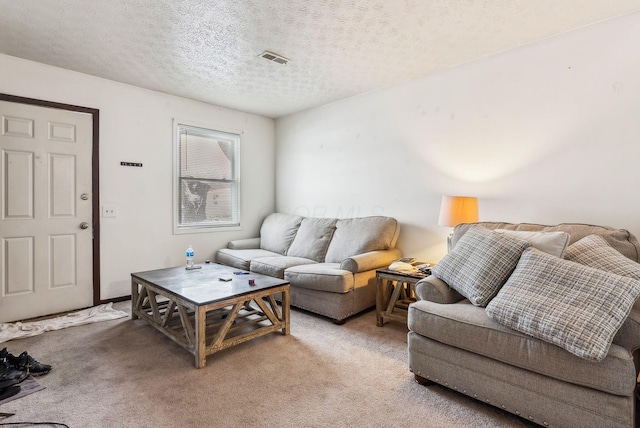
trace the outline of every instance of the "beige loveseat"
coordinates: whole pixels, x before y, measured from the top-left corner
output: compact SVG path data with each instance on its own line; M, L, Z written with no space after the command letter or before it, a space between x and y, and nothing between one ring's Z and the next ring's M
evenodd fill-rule
M476 233L481 225L494 239L498 229L526 231L562 231L568 234L567 250L552 256L515 237L516 266L505 270L506 282L496 291L482 296L469 289L462 278L462 286L458 286L476 305L435 274L415 284L418 301L409 307L408 328L409 366L419 383L428 384L435 382L544 426L571 427L635 427L635 394L639 363L640 333L640 305L636 302L640 272L639 257L640 247L636 238L626 230L579 224L542 225L497 223L460 224L455 228L450 252L441 262L451 255L439 276L448 278L449 282L460 282L459 274L472 275L469 265L455 264L455 271L447 272L457 249L467 233ZM481 244L468 254L456 253L467 260L486 252ZM507 256L491 269L497 271L510 263Z
M346 219L305 217L279 213L273 213L266 217L260 229L260 237L233 241L216 253L216 262L257 273L285 279L291 283L291 305L332 318L337 323L341 323L348 317L375 305L376 279L375 269L388 266L392 261L401 257L401 253L395 247L399 232L398 222L393 218L378 216Z

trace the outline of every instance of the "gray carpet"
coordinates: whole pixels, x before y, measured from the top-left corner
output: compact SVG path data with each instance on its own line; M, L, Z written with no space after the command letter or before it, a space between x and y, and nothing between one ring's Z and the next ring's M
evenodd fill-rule
M439 386L424 387L415 383L407 367L406 326L393 322L377 328L374 310L354 317L341 326L334 325L327 319L292 308L291 337L275 333L207 357L207 368L196 370L193 356L141 320L125 318L49 332L39 336L4 343L14 355L26 350L41 362L53 364L52 373L37 379L47 388L1 406L0 412L16 412L14 416L0 422L44 421L61 422L73 427L425 427L533 427L529 422ZM114 308L130 312L129 302L115 303Z

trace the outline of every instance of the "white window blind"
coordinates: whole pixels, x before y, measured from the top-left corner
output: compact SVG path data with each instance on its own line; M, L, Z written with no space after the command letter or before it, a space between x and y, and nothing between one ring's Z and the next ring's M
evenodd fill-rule
M183 124L177 124L176 130L177 148L176 200L177 210L177 229L184 231L191 229L228 227L240 225L239 200L239 150L240 138L237 134Z

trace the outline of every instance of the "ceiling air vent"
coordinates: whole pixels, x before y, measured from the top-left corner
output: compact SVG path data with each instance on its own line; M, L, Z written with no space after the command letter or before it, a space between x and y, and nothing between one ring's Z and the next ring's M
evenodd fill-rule
M286 58L275 53L269 51L265 51L259 55L261 57L267 60L278 63L279 64L286 65L289 61L290 60Z

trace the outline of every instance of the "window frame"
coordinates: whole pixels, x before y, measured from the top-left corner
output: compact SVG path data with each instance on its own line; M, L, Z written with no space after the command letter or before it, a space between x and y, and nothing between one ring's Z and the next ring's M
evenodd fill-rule
M180 120L174 117L173 122L173 177L172 175L173 189L172 201L173 209L173 234L205 233L242 230L241 211L241 139L242 131L216 126L209 124L196 123L192 121ZM232 169L235 177L230 180L212 180L219 182L230 182L233 190L235 187L235 194L232 189L232 197L235 201L235 206L236 218L230 222L218 222L200 223L193 225L181 225L180 221L181 217L181 180L184 178L180 176L181 169L180 165L181 159L180 126L199 128L216 133L223 133L235 138L233 154Z

